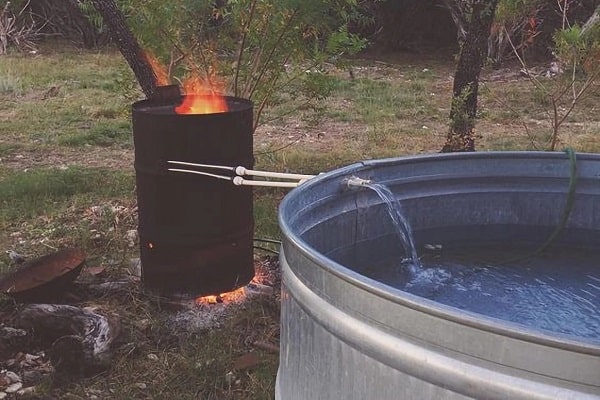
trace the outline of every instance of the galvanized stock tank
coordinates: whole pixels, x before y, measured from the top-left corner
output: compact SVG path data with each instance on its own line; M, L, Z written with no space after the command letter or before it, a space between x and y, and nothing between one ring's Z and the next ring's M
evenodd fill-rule
M281 350L275 398L281 400L322 400L371 399L375 400L442 399L512 399L567 400L600 399L600 339L557 333L462 310L411 294L364 275L360 266L398 247L386 243L392 228L381 200L370 190L347 187L348 178L355 176L387 185L401 202L405 213L412 226L418 248L427 243L442 243L447 247L485 243L512 244L540 244L555 230L567 204L570 184L577 178L573 208L564 228L554 241L561 246L583 246L594 251L600 249L600 154L577 154L576 176L573 163L565 153L535 152L495 152L444 154L362 162L321 175L289 193L280 206L279 221L283 234L281 258L282 272ZM365 250L364 242L376 243Z

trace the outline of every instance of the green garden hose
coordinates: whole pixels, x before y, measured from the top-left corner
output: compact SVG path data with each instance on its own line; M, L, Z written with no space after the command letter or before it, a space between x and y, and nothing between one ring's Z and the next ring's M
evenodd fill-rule
M576 154L571 147L564 149L569 159L570 167L570 179L566 203L558 224L554 230L544 243L534 252L534 255L538 255L550 246L558 236L565 226L571 214L575 200L577 181L577 171Z
M573 209L575 198L577 183L577 163L575 151L569 147L564 150L568 157L570 169L569 184L566 202L559 221L556 227L543 244L541 245L530 254L520 257L514 258L498 263L499 265L512 263L528 259L539 255L549 247L550 247L562 231L566 225Z

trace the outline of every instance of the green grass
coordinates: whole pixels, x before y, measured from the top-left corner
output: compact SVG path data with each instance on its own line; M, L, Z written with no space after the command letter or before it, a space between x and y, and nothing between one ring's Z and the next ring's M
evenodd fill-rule
M343 121L371 124L378 122L401 120L407 118L412 118L430 113L434 110L431 104L428 91L430 80L419 78L409 79L405 81L397 80L383 80L379 81L361 78L351 80L338 78L334 85L335 97L342 98L353 105L345 111L333 110L325 115Z
M32 57L26 54L15 54L0 60L0 108L0 117L3 121L3 137L27 144L33 136L40 143L74 146L97 144L101 146L130 144L123 133L129 126L127 122L132 99L139 95L139 91L128 90L132 87L132 76L121 57L111 51L95 52L73 52L62 47L60 51L47 53L42 57Z
M31 257L48 253L49 249L73 246L81 247L87 252L90 260L112 260L111 262L126 263L129 258L135 255L136 248L129 248L127 241L123 239L128 231L136 228L135 210L131 204L134 196L134 181L132 172L125 171L91 168L72 167L67 169L33 169L25 171L0 170L0 230L5 234L0 234L0 247L6 249L11 248L26 254ZM0 257L0 269L4 269L11 263L3 253ZM12 232L13 236L7 236L7 232Z
M431 94L435 76L429 72L420 72L410 71L401 77L390 74L377 79L359 77L352 79L345 75L330 75L323 80L323 84L330 87L332 94L317 111L312 108L304 109L298 100L293 88L277 93L273 101L274 107L266 112L266 120L276 115L300 115L309 126L318 126L319 121L315 116L336 121L370 125L383 122L395 122L422 117L428 120L440 118L439 110Z
M254 191L254 208L255 230L255 237L258 238L280 240L280 232L278 224L277 215L278 206L281 200L287 192L279 189L261 188L256 188ZM262 245L261 243L257 243L258 245Z
M17 143L8 143L0 142L0 158L12 153L22 148L22 145L21 145Z
M73 137L88 135L88 130L95 128L101 130L103 126L112 127L122 131L129 128L125 103L117 103L105 92L85 89L80 91L77 98L70 95L68 89L61 88L57 97L43 100L43 92L32 99L23 100L6 107L5 112L12 115L4 127L4 134L14 140L27 141L28 134L33 134L44 143L73 144ZM86 140L79 144L89 144Z
M110 120L98 122L88 129L82 130L66 135L61 135L57 141L60 144L77 147L86 145L107 146L113 146L117 145L127 147L132 147L131 125L128 121L118 120L114 120L112 116Z
M67 85L71 88L101 88L116 94L122 94L118 81L124 72L125 61L113 51L74 51L68 45L54 48L50 47L43 51L43 55L34 57L26 53L11 53L10 56L4 57L0 66L0 76L12 75L17 76L25 90L48 87L56 84Z
M55 214L81 202L90 202L122 196L130 195L133 190L133 178L130 173L98 169L69 168L64 170L56 169L37 169L24 172L10 171L5 171L0 178L0 220L3 226L14 220L27 219L43 214Z
M18 96L22 94L23 90L23 85L20 77L15 75L12 71L8 70L3 72L0 76L0 95L9 95Z

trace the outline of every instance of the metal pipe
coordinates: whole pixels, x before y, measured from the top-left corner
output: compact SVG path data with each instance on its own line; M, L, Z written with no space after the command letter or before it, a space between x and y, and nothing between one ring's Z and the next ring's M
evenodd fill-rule
M231 177L204 172L191 170L180 169L172 168L171 168L167 170L169 171L178 172L188 173L206 176L213 177L219 179L228 180L230 181L234 179Z
M313 178L315 175L274 172L253 170L240 166L235 167L218 165L204 164L195 163L179 161L173 161L171 160L166 163L173 164L205 168L229 170L230 171L235 171L238 175L242 176L246 175L255 176L275 178L300 180Z
M241 176L247 175L264 177L285 179L304 180L313 178L315 175L298 174L290 173L284 173L263 171L251 170L247 169L243 166L239 166L235 168L235 173Z
M304 182L304 180L295 182L271 181L247 180L239 176L233 177L233 184L239 186L251 186L272 187L295 188Z
M167 171L188 173L206 176L231 181L238 186L250 186L277 187L294 188L308 180L314 178L315 175L300 174L259 171L247 169L242 166L234 167L177 161L167 161L167 163L172 164L204 168L208 168L234 171L238 176L232 177L205 172L178 168L169 168ZM250 180L245 179L238 175L256 176L268 178L283 179L289 179L293 182L279 181L272 181Z
M225 166L218 165L202 164L188 162L176 161L167 161L167 163L181 165L198 167L214 169L221 169L225 170L234 171L237 167Z

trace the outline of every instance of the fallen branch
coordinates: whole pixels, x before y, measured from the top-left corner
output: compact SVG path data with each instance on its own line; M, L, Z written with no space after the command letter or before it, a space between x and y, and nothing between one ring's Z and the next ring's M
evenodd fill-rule
M18 328L29 329L41 340L53 343L48 354L57 374L74 378L79 376L104 370L109 366L112 356L111 345L118 336L119 332L119 323L88 308L81 308L68 305L34 304L26 307L20 312L17 322Z

